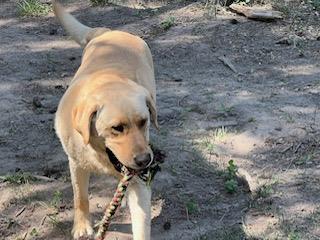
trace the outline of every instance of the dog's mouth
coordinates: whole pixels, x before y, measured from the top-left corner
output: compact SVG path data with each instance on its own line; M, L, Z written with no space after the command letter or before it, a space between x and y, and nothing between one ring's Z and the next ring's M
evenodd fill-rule
M116 171L120 172L120 174L124 165L120 162L112 151L108 148L106 148L106 152L108 156L110 161L113 165Z
M110 149L111 148L106 147L105 149L106 153L108 156L110 161L114 167L116 171L120 172L121 174L124 169L125 168L130 171L139 171L143 172L155 162L152 159L150 162L145 168L139 170L131 168L121 163L116 156Z

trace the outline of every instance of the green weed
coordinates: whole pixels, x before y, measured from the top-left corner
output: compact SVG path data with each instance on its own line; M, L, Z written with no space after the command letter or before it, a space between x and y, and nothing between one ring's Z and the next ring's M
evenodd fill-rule
M37 237L39 234L36 228L32 228L31 232L28 234L32 237Z
M225 188L228 193L234 193L236 192L238 187L238 183L236 178L236 174L238 170L238 168L235 164L233 159L229 160L226 173L225 176Z
M304 165L308 162L312 160L314 157L315 156L311 153L308 154L304 156L302 156L295 161L294 164L297 166Z
M36 178L34 177L29 173L22 172L18 172L16 173L0 177L1 178L3 182L7 182L11 184L18 184L16 185L25 184L34 181L36 181Z
M189 214L195 214L199 212L199 207L197 203L193 200L189 200L186 204L186 208Z
M234 179L229 179L231 180L226 180L225 183L225 188L228 193L235 193L237 191L238 185L237 181Z
M248 121L249 123L253 123L256 122L256 119L253 117L249 118Z
M261 186L258 190L258 196L262 198L266 198L270 196L270 195L274 193L273 186L271 185L265 185Z
M233 106L227 106L223 104L221 104L219 111L222 113L230 115L233 115L234 110L235 112L235 107Z
M171 16L168 17L163 21L160 23L160 25L163 30L169 30L173 25L174 27L175 21L175 17Z
M63 195L61 191L58 190L54 192L52 199L50 203L50 205L56 208L60 208L59 207L62 203L62 201Z
M300 240L301 239L299 234L297 232L293 231L294 232L290 232L288 236L288 240Z
M216 141L220 141L224 139L227 135L228 132L227 127L226 129L223 125L221 128L217 128L214 132L214 140Z
M228 164L227 171L228 176L227 176L229 179L236 178L236 175L238 168L235 164L233 159L229 160Z
M20 0L22 1L18 2L18 11L20 16L32 17L36 17L43 16L47 15L52 9L51 5L43 3L42 3L38 0Z

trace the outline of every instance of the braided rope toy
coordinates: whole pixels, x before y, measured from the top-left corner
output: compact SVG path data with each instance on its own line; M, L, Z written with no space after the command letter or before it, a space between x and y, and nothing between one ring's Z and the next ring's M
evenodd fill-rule
M115 193L111 201L105 211L105 213L99 225L98 231L95 237L95 240L103 240L110 224L112 216L114 215L122 200L124 196L130 181L136 173L134 171L130 171L124 167L123 167L122 171L124 174L118 185Z
M131 179L136 175L144 181L145 181L147 185L150 185L155 175L160 169L159 163L156 163L141 172L132 171L130 171L124 166L122 167L121 172L123 176L118 185L115 193L111 201L105 211L104 215L102 219L99 223L98 225L99 227L95 237L95 240L103 240L105 237L107 231L111 222L111 218L113 217L116 212L117 208L121 205L122 200L126 192L128 186Z

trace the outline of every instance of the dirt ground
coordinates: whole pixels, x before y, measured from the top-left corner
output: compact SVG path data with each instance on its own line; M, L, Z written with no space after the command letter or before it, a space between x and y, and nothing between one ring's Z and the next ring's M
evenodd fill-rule
M277 5L286 14L284 20L273 22L260 22L247 19L220 7L215 18L211 7L200 1L162 1L145 4L130 1L125 4L92 7L88 1L67 1L66 8L88 26L105 26L135 33L147 41L153 53L156 71L160 132L152 131L152 143L166 154L165 161L153 184L153 201L152 240L283 239L295 240L320 239L320 125L319 105L320 99L320 38L319 13L308 4L302 4L298 1L286 1L286 5ZM72 225L72 192L68 169L67 159L55 134L53 124L54 114L59 100L80 63L81 50L64 32L51 13L45 17L21 18L17 12L17 0L1 0L0 8L0 173L3 177L0 183L0 239L69 239ZM117 183L114 179L103 176L92 176L90 190L90 205L93 223L101 218L104 206L109 202ZM107 239L131 239L130 217L127 208L122 208L115 217ZM232 158L238 169L238 181L231 194L226 191L228 162ZM174 16L174 26L165 30L160 23L168 20ZM221 57L227 58L235 67L235 73L221 61Z

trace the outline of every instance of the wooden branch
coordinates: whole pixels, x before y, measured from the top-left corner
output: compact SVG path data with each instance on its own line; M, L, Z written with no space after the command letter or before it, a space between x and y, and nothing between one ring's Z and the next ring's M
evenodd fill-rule
M264 9L251 7L246 6L238 4L233 4L229 6L230 8L231 9L240 14L242 14L248 18L253 19L264 21L262 20L267 21L281 19L283 18L283 16L282 12L278 11Z

